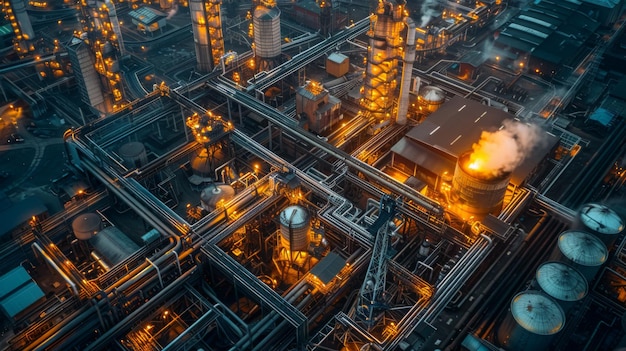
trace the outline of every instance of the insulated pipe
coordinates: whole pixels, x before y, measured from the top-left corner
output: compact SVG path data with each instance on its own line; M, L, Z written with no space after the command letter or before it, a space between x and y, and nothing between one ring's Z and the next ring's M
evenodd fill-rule
M233 351L244 350L248 348L255 338L268 327L270 327L280 316L277 312L271 311L266 317L250 328L248 333L236 344L229 350ZM302 284L300 286L296 286L283 297L286 302L291 303L304 292L309 286L302 279L298 284ZM310 293L307 297L311 297ZM288 322L284 321L280 324ZM246 348L242 346L246 344ZM297 307L299 308L302 302Z
M52 259L43 249L39 244L35 242L31 245L34 248L41 253L41 254L52 268L65 280L68 285L70 285L76 297L78 297L80 294L75 283L68 277Z
M132 208L139 213L144 215L144 217L149 223L163 232L168 233L175 239L175 244L167 252L174 250L179 250L182 246L180 237L159 222L146 208L136 201L129 199L129 195L117 187L115 183L106 175L99 170L89 161L83 160L83 164L87 170L88 169L117 196L127 203ZM131 277L134 282L139 279L144 275L138 276L139 272L147 272L146 267L151 267L145 262L123 278L114 283L113 286L107 288L107 292L111 291L115 288L117 288ZM156 265L160 264L165 257L165 254L153 261Z
M147 311L155 307L152 305L157 301L159 301L168 294L171 293L187 280L190 275L194 273L197 267L193 267L157 293L149 302L144 304L135 310L122 320L116 324L110 329L104 333L95 341L86 348L84 351L97 350L108 343L112 337L122 329L132 324L134 320Z
M396 123L400 125L406 125L407 121L407 116L409 101L409 92L413 66L415 59L415 37L416 27L414 21L409 17L405 17L405 24L407 28L407 37L404 49L403 66L399 96L398 106L396 119Z

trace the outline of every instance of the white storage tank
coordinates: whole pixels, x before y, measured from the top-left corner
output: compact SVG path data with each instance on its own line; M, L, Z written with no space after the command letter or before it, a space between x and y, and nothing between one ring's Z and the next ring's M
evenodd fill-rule
M544 292L555 299L561 306L566 314L575 302L582 300L587 294L588 290L588 285L586 280L580 271L570 265L560 262L551 261L553 262L546 262L539 266L536 272L535 280L539 288Z
M229 185L225 184L216 184L214 183L204 189L201 193L200 197L201 203L201 207L207 211L213 211L217 206L220 201L225 202L229 201L235 196L235 191L233 187Z
M147 156L145 147L143 143L139 142L128 142L120 147L119 154L123 161L123 164L128 168L139 168L147 163Z
M99 232L102 228L102 221L100 215L93 213L86 213L78 216L72 221L72 229L77 239L82 240L88 240Z
M280 226L282 246L292 251L305 251L308 249L309 239L310 218L308 212L304 207L297 205L293 205L284 209L280 214Z
M570 264L581 272L588 282L592 281L601 267L606 261L608 257L608 251L605 244L597 237L587 232L572 230L562 232L559 237L557 245L551 257L552 260L565 262Z
M426 86L420 91L420 95L418 97L418 102L423 112L428 114L436 111L445 101L445 92L441 88L434 86Z
M584 205L583 205L579 212L578 216L581 222L585 226L586 230L595 235L603 241L608 248L612 247L620 232L624 231L624 221L617 213L607 206L595 203L589 203Z
M512 299L509 312L500 326L498 330L497 338L501 346L510 351L536 351L549 350L550 344L555 334L562 330L565 323L565 315L563 310L557 302L543 292L530 290L518 294Z

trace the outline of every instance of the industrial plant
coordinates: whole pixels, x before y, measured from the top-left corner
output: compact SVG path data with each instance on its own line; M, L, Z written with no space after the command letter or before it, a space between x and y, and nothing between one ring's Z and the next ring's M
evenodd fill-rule
M626 348L626 186L626 76L615 63L625 45L623 1L566 0L512 1L379 0L367 3L344 0L193 0L125 1L7 0L3 1L0 115L0 324L1 350L230 350L347 351L620 350Z

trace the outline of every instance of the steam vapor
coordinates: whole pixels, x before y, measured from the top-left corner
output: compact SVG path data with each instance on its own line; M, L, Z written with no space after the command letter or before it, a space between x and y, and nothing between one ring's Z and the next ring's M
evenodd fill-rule
M501 129L494 132L483 131L479 141L473 144L473 151L470 157L470 163L479 163L479 168L481 173L485 173L491 176L499 176L505 173L512 171L521 164L534 148L541 146L548 142L542 129L538 126L509 120L505 120Z
M425 27L433 16L435 15L435 7L438 1L434 0L424 0L420 8L421 16L421 21L419 27L421 28L425 28Z
M178 6L179 5L175 4L174 5L170 11L168 11L168 14L166 18L167 20L171 19L177 12L178 10Z

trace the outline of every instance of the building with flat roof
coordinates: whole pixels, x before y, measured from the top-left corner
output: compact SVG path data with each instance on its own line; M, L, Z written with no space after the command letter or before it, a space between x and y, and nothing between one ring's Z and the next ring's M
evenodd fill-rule
M557 76L561 73L569 73L580 62L596 37L595 33L601 24L583 11L582 2L576 1L559 1L543 0L534 3L527 8L519 12L496 36L494 51L490 59L502 65L507 66L520 70L528 70L542 76L551 77Z
M433 188L446 175L453 175L458 157L464 153L472 150L472 146L480 140L483 131L492 132L502 128L504 121L514 121L514 116L500 109L458 96L455 96L430 115L420 124L411 129L405 136L392 147L392 166L423 181ZM558 144L558 138L545 131L545 143L538 144L517 168L512 172L511 183L516 186L522 186L539 164Z

